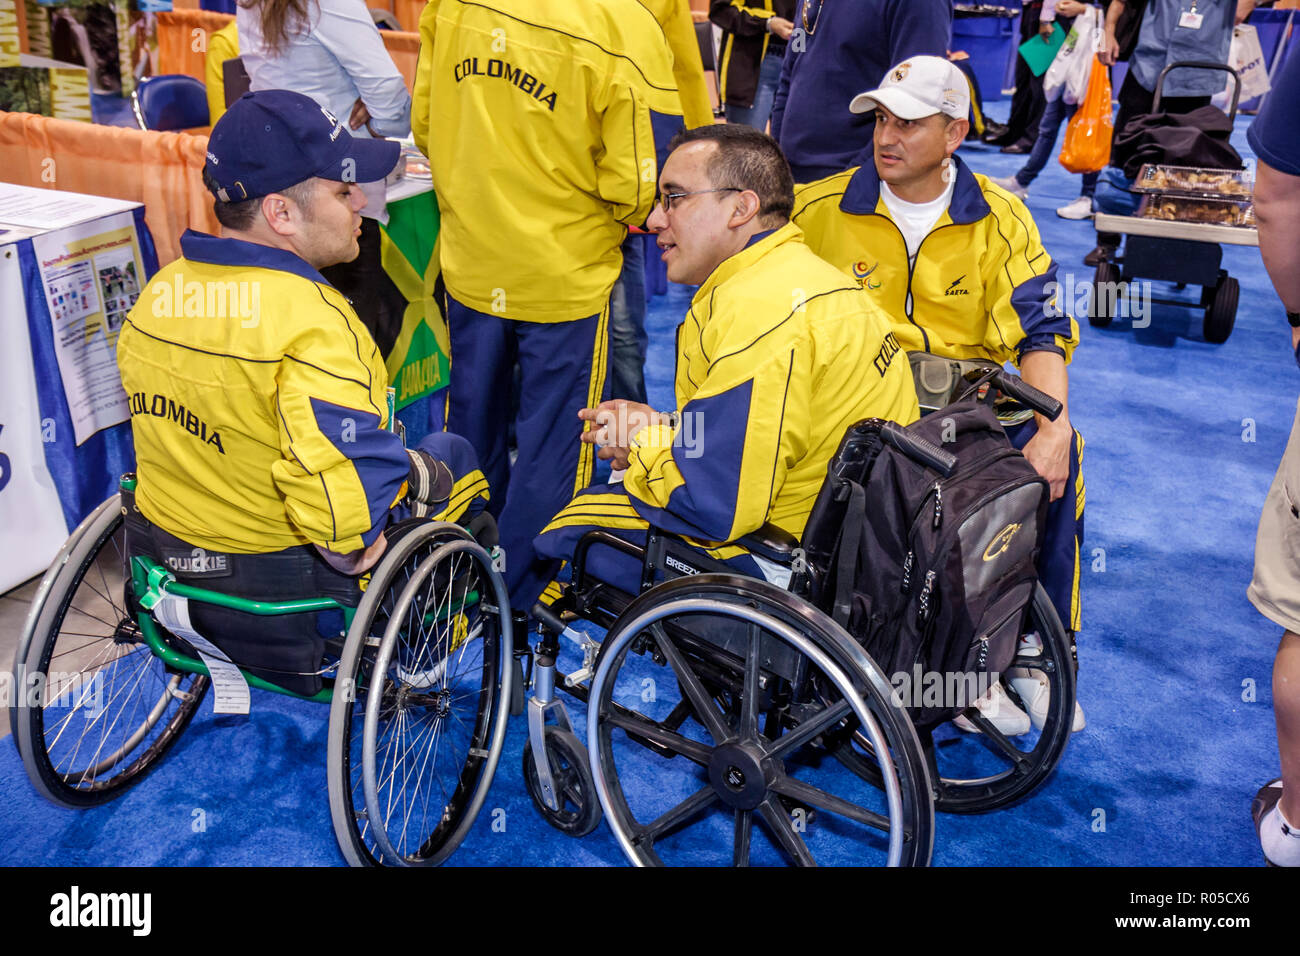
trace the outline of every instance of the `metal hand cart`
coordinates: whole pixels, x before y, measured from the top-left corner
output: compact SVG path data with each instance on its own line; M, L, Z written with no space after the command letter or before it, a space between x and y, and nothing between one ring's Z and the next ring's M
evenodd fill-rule
M1178 290L1195 284L1203 288L1199 304L1182 299L1152 297L1151 302L1204 309L1203 334L1206 342L1223 343L1230 335L1236 318L1240 284L1222 268L1222 244L1258 246L1258 234L1248 202L1249 192L1228 194L1175 188L1168 190L1140 186L1151 169L1170 169L1152 164L1141 171L1135 191L1148 192L1139 215L1128 216L1097 213L1093 222L1097 231L1127 235L1124 256L1118 261L1101 261L1095 270L1090 325L1108 327L1115 315L1119 283L1144 278L1175 283ZM1158 202L1165 203L1164 213L1181 217L1180 201L1188 208L1218 204L1237 207L1239 214L1231 216L1237 225L1193 221L1189 218L1150 218L1148 206ZM1235 80L1228 120L1235 119L1240 91L1240 77L1229 65L1186 60L1168 65L1158 78L1152 110L1158 113L1166 75L1176 68L1196 68L1227 72ZM1186 172L1232 176L1232 170L1181 170Z

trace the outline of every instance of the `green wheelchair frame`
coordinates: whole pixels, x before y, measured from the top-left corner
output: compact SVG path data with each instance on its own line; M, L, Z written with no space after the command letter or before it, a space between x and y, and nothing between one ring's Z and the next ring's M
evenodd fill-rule
M159 763L195 714L212 681L205 661L178 650L152 612L168 595L260 617L337 610L343 614L345 640L335 676L313 695L298 694L239 667L249 687L330 706L327 765L332 824L344 857L353 865L438 865L460 845L486 799L503 745L514 678L509 602L493 556L462 526L434 520L411 525L390 543L355 609L331 598L266 601L250 600L187 584L154 559L125 553L125 498L119 493L101 504L73 533L41 582L19 641L14 670L20 690L11 709L11 724L28 775L41 793L56 804L81 808L109 801L137 783ZM52 675L52 660L93 658L74 675ZM415 726L423 729L410 747L393 742ZM136 479L131 474L122 478L121 492L134 492ZM76 712L86 719L79 739L70 717ZM453 722L466 731L464 741L452 741ZM460 700L473 715L464 721L456 711ZM402 772L412 760L421 772ZM437 740L449 741L439 754ZM72 676L66 684L51 677Z

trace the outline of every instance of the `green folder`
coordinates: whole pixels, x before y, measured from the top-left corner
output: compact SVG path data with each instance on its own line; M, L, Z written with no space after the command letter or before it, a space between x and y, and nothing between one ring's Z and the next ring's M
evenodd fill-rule
M1053 31L1050 37L1045 40L1040 36L1034 36L1020 45L1019 50L1034 76L1042 76L1050 66L1066 38L1066 30L1058 23L1053 23Z

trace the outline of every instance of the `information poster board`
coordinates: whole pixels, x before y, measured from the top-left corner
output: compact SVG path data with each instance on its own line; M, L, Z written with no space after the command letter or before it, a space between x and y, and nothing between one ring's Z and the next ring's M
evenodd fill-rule
M117 338L127 313L139 296L145 276L132 214L124 211L105 218L60 229L32 238L53 327L57 359L78 447L93 433L129 419L129 405L115 361Z

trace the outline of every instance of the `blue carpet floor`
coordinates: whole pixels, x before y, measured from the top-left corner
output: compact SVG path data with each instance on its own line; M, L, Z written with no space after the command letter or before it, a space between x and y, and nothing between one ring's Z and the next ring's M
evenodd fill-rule
M1253 792L1278 769L1270 696L1270 670L1278 634L1246 601L1257 516L1291 424L1299 379L1288 349L1287 326L1255 248L1225 247L1225 265L1242 283L1237 329L1226 345L1209 345L1200 338L1200 310L1156 305L1149 328L1136 329L1122 319L1103 332L1082 323L1082 342L1071 367L1071 418L1086 439L1087 514L1079 688L1089 727L1075 736L1058 771L1037 793L1014 808L980 817L939 817L933 861L939 865L1259 865L1261 861L1248 810ZM11 738L0 741L0 863L98 865L341 864L329 822L325 782L326 708L255 692L252 719L214 718L208 705L165 763L142 785L109 806L83 812L56 809L38 798L23 772ZM525 722L514 720L489 803L452 865L615 865L624 861L607 827L577 841L549 829L532 808L519 774ZM1091 224L1061 220L1052 211L1077 195L1077 180L1053 163L1033 186L1028 201L1048 250L1061 264L1063 284L1092 277L1080 260L1093 243ZM689 303L689 290L675 288L651 302L648 382L652 402L671 407L673 330ZM1023 160L977 145L962 154L979 172L1008 176ZM1244 133L1250 117L1240 117L1234 144L1248 156ZM585 722L578 706L570 708L581 736Z

